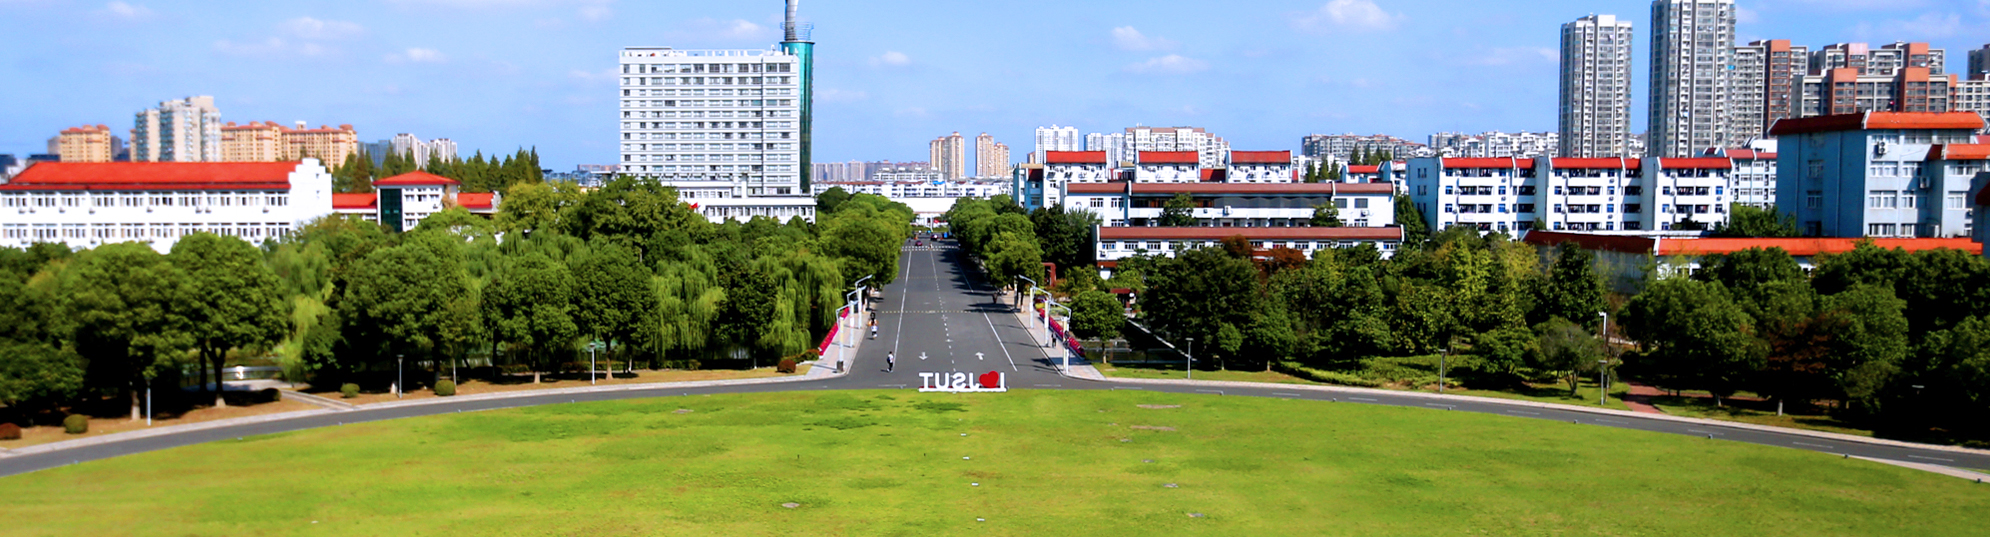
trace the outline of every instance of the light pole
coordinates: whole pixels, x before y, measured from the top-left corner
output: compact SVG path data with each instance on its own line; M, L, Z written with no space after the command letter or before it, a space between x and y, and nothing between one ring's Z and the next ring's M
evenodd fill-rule
M588 349L590 352L590 385L597 385L596 372L597 368L596 361L596 352L599 342L590 342Z
M1603 406L1607 404L1607 371L1608 359L1599 360L1599 406Z
M1030 283L1030 290L1026 292L1022 287L1020 281L1017 285L1017 289L1019 298L1028 297L1033 299L1035 291L1038 287L1037 283L1033 280L1024 276L1018 275L1016 278ZM1031 312L1032 328L1035 321L1035 312ZM1019 307L1023 305L1019 303Z
M146 387L145 403L146 411L146 423L147 427L153 426L152 382L152 374L148 373L146 377L147 382ZM221 391L217 386L217 392Z
M1192 379L1193 367L1193 361L1192 354L1194 338L1191 337L1187 338L1187 351L1185 354L1186 359L1185 364L1185 369L1186 379Z
M1440 350L1439 387L1438 391L1441 395L1445 390L1445 378L1448 367L1448 347Z
M403 397L405 390L403 370L404 355L397 354L397 381L395 384L395 393L397 398Z

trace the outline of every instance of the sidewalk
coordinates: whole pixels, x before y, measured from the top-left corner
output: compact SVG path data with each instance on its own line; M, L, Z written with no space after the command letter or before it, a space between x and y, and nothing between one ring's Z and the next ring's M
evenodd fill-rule
M1109 380L1102 373L1085 358L1081 356L1072 356L1070 369L1059 372L1067 378L1104 382ZM1025 329L1031 338L1031 343L1042 349L1051 349L1051 342L1044 340L1044 332L1040 326L1036 329ZM1027 328L1041 320L1029 315L1030 309L1018 309L1013 313L1021 325ZM998 296L1004 297L1005 303L1014 303L1015 299L1014 293L1002 293ZM1064 362L1060 359L1051 359L1053 363L1061 366Z
M54 452L63 450L194 431L206 430L348 412L413 407L473 401L499 400L545 396L630 391L701 388L803 382L811 380L807 377L770 377L770 378L599 386L516 391L376 403L356 406L353 410L309 410L167 426L25 447L0 451L0 458Z
M838 336L839 341L832 343L830 351L810 363L811 367L802 380L819 380L847 376L857 361L862 345L866 339L861 322L857 322L854 327L849 327ZM841 371L838 370L839 352L842 363ZM845 339L852 341L846 344L841 341Z

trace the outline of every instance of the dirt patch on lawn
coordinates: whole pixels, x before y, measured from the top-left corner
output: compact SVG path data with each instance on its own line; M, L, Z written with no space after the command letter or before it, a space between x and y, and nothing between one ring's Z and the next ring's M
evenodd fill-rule
M1138 430L1160 431L1167 432L1173 432L1177 430L1173 427L1159 426L1152 426L1137 425L1128 427L1131 429Z
M1137 406L1144 409L1172 409L1181 408L1181 405L1164 405L1142 404Z

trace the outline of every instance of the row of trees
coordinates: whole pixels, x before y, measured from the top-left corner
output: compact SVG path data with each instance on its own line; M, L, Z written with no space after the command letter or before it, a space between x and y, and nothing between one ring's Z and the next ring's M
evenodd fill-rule
M432 154L426 162L415 162L413 155L402 153L388 153L377 166L367 151L363 149L352 154L333 168L334 190L343 193L368 192L372 190L372 181L420 170L459 181L463 192L494 192L518 184L538 184L544 181L536 149L521 149L513 154L501 158L495 155L487 158L478 151L468 159L448 160Z
M694 360L770 360L804 354L827 333L850 282L865 275L890 283L913 216L911 209L877 196L853 195L811 223L802 220L711 223L655 181L620 178L592 192L541 183L521 183L493 221L456 208L431 216L413 231L395 235L359 218L331 217L312 223L291 236L257 246L232 237L198 234L182 238L166 256L141 243L120 243L74 253L59 245L41 244L26 250L0 249L0 302L0 375L0 403L16 409L53 407L116 393L134 394L149 378L174 376L186 364L216 375L228 358L275 356L297 373L324 385L390 376L398 359L440 370L471 355L535 372L556 371L590 341L606 344L607 358L667 366Z

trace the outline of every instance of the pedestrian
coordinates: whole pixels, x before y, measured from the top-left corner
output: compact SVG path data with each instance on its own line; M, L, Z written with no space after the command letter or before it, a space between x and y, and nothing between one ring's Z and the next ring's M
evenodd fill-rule
M887 352L887 373L892 372L895 368L895 352Z
M873 323L870 327L870 339L876 339L878 334L878 327Z

